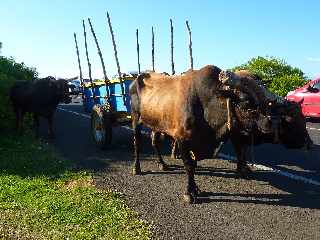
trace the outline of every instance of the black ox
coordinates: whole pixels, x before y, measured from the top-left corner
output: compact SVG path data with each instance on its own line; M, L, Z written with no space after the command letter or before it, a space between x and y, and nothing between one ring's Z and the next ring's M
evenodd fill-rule
M25 113L29 112L33 114L34 122L35 126L36 136L38 136L39 132L39 116L43 117L47 119L49 124L49 137L54 139L53 124L53 117L58 104L61 103L66 103L66 104L71 102L71 98L69 95L68 81L64 79L57 80L52 77L47 77L32 82L23 80L17 81L15 83L10 90L10 97L16 117L16 126L19 132L22 133L23 127L23 121Z

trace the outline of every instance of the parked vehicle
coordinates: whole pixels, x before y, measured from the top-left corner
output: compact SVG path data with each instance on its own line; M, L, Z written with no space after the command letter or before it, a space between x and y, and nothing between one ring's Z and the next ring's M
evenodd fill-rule
M79 79L74 79L76 80L73 80L69 82L68 83L69 89L69 93L72 94L79 94L81 91L81 83Z
M320 118L320 77L313 80L309 81L306 85L288 93L286 97L287 100L296 102L301 104L302 110L303 113L305 117Z

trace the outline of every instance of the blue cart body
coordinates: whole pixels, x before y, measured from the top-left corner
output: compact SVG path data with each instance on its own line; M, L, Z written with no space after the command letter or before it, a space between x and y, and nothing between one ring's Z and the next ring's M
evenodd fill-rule
M108 86L110 91L110 103L113 111L118 112L126 112L129 114L131 113L131 109L129 91L129 87L133 80L134 79L123 79L124 92L124 96L122 95L121 86L119 80L111 80ZM95 82L94 85L95 101L93 101L93 96L92 91L91 84L86 84L83 91L84 97L83 101L85 112L91 112L94 105L97 104L103 105L106 104L107 89L104 82Z

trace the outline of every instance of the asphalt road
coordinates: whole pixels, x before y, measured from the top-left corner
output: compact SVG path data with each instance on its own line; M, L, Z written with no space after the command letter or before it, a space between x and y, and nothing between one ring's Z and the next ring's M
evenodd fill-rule
M73 159L76 163L75 167L89 170L94 173L96 186L102 189L109 189L122 192L127 200L131 208L138 212L141 217L152 223L155 239L320 239L320 186L316 184L320 183L320 123L308 123L310 134L316 145L314 151L288 150L278 145L264 145L254 148L254 162L258 168L254 168L254 173L251 180L239 179L234 171L236 165L231 161L216 159L209 159L200 162L196 175L196 181L201 190L200 204L186 205L181 201L185 185L185 175L181 160L171 160L165 147L165 161L171 165L170 170L166 172L159 171L154 161L154 157L149 138L145 137L143 146L142 176L131 176L132 150L132 133L127 129L118 127L114 129L114 140L106 152L99 149L94 145L90 131L90 117L82 112L82 107L78 102L68 105L61 105L55 117L56 138L53 143L57 149L64 157ZM230 144L226 144L221 151L225 154L234 155ZM267 170L262 170L261 165L272 168Z

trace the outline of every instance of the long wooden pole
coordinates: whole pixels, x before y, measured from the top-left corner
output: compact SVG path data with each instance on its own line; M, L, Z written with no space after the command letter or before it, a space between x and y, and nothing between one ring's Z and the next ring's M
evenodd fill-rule
M187 22L186 20L186 25L188 30L189 36L189 46L190 62L190 67L192 71L193 69L193 60L192 47L192 43L191 30L189 24L188 20Z
M173 26L172 19L170 19L170 23L171 39L171 59L172 75L176 74L175 73L175 69L174 65L173 52L174 47L173 46ZM175 140L173 144L172 151L171 150L171 155L174 159L176 155L176 151L178 144L177 146L177 141Z
M88 65L89 77L91 85L92 92L93 98L93 103L95 103L95 94L93 85L92 76L91 69L91 65L88 54L87 43L87 38L85 24L84 19L83 21L83 26L84 36L85 44L86 56Z
M107 13L108 23L112 39L113 46L114 50L115 58L117 66L118 73L120 82L121 89L124 103L125 103L125 96L123 84L120 68L120 66L118 58L116 45L115 41L114 34L111 23L110 17L108 11Z
M175 70L173 56L173 48L174 50L173 43L173 26L172 19L170 19L170 23L171 37L171 59L172 75L176 74L175 73Z
M74 37L76 49L77 58L79 71L80 77L81 86L83 87L83 78L81 65L79 53L79 49L78 46L76 33L74 33Z
M171 40L171 70L173 76L176 72L174 69L173 53L173 29L172 20L170 17L170 24Z
M136 29L136 38L137 54L138 70L138 74L142 73L141 72L140 65L140 51L139 40L139 36L138 29Z
M154 72L155 71L154 56L154 30L152 26L152 71Z
M97 38L92 25L90 18L88 18L88 21L90 26L91 32L94 38L96 45L98 53L99 56L101 61L104 77L105 84L107 95L108 102L109 100L110 95L109 90L109 80L107 76L106 71L104 60L102 54Z

